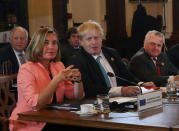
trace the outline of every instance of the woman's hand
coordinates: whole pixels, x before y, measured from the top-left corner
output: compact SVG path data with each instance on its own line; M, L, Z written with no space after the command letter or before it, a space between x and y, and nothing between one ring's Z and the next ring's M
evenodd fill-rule
M66 81L67 80L80 82L81 80L81 72L80 74L79 69L71 69L75 66L71 65L66 68L58 72L60 73L57 75L59 82Z
M80 69L72 69L72 74L70 78L70 80L76 82L80 83L81 81L81 74L79 70Z

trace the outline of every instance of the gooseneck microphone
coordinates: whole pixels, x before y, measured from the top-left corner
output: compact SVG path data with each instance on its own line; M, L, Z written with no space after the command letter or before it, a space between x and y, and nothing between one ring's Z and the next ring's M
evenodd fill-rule
M121 80L129 83L135 86L139 86L136 84L138 83L132 82L126 79L115 75L111 72L107 72L107 75L110 77L115 77Z

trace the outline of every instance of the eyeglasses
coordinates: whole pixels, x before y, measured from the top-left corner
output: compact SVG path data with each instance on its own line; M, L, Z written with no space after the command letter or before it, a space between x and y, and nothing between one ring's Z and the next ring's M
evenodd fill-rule
M24 37L13 37L13 38L16 42L18 40L25 41L27 39Z

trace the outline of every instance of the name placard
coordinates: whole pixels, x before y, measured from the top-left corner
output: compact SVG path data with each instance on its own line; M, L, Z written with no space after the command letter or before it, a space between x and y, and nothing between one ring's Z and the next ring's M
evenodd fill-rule
M151 110L161 108L162 106L162 92L160 90L156 90L158 91L155 91L143 94L137 96L137 100L138 112L140 116L140 113L146 112Z

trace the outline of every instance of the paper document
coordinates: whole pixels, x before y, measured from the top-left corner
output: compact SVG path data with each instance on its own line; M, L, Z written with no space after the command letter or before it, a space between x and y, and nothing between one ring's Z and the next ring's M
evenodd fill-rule
M143 94L155 91L155 90L159 90L161 88L159 87L140 87L140 88L142 92L142 94Z
M122 103L129 102L133 102L137 101L137 98L135 97L114 97L109 99L110 103L113 102Z
M142 93L142 94L147 93L154 91L154 89L153 88L149 89L144 88L146 87L141 87Z

